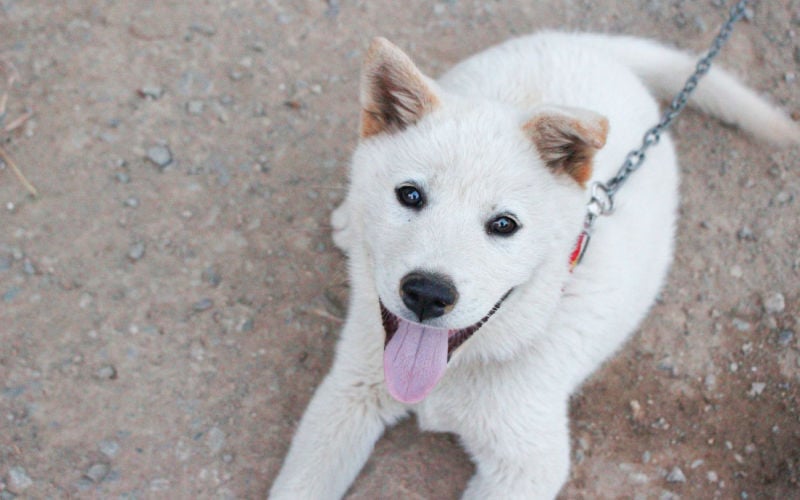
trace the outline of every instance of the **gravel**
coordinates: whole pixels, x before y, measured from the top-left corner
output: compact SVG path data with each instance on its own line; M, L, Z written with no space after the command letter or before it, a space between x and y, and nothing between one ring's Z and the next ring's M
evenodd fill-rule
M209 431L207 435L206 443L210 450L212 455L215 455L220 452L223 447L225 443L226 436L224 432L219 427L213 426Z
M195 22L189 26L190 31L209 37L210 37L216 34L216 28L213 26L205 23Z
M213 307L213 300L209 298L204 298L192 304L192 309L197 312L205 311Z
M26 275L34 275L38 272L35 266L29 259L25 259L23 262L23 270Z
M139 90L139 94L144 98L155 100L159 99L165 93L162 87L154 85L145 85Z
M146 248L144 242L134 242L129 248L128 255L127 253L129 259L134 262L140 260L144 256Z
M784 311L785 307L785 299L783 294L777 292L770 295L764 299L764 308L768 314L778 314Z
M116 368L112 365L105 365L95 370L95 378L103 380L113 380L117 378L117 372Z
M737 238L741 241L756 241L756 237L750 227L744 225L737 233Z
M218 286L221 282L221 277L217 268L213 266L210 266L203 270L201 275L201 279L205 282L209 284L214 287Z
M7 486L9 491L16 494L20 494L21 493L33 484L33 480L28 475L25 469L19 466L9 467Z
M794 331L788 330L782 330L778 335L778 343L781 347L785 347L789 346L794 338Z
M103 480L108 474L110 469L108 465L104 463L95 463L89 467L85 475L89 479L93 482L97 483Z
M761 395L765 389L766 387L766 383L760 382L755 382L751 384L751 388L749 392L748 391L748 395L752 397Z
M113 458L118 452L120 447L117 441L111 440L102 440L98 445L99 451L109 458Z
M187 102L186 107L187 112L192 115L202 115L205 105L203 101L199 100L191 100Z
M162 170L172 163L173 159L171 151L168 146L158 145L148 149L146 155L148 160L152 162Z
M666 481L670 483L686 483L686 477L680 467L675 466L666 476Z

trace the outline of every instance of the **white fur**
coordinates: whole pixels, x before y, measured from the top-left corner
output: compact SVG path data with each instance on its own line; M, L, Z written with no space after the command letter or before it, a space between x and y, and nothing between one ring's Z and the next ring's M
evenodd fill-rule
M610 129L606 145L595 156L593 180L608 180L629 150L638 145L644 131L658 120L659 110L645 83L664 93L675 92L690 68L687 57L651 42L606 36L547 33L512 40L466 59L433 84L441 105L404 131L374 135L362 141L353 156L350 191L344 204L333 215L334 241L350 255L351 303L333 366L308 407L270 496L275 499L340 498L347 490L385 428L413 410L424 430L456 432L478 467L463 498L553 498L568 476L569 454L567 407L569 394L622 343L644 317L665 277L672 255L678 181L675 153L668 135L648 155L647 161L618 194L616 214L599 220L584 261L570 274L566 260L580 231L588 194L569 176L548 171L520 126L544 105L589 109L608 118ZM455 353L442 380L423 402L409 406L393 400L384 387L382 361L384 338L377 297L394 313L410 318L397 292L400 278L419 267L448 274L457 286L460 298L451 312L430 322L437 327L460 328L478 321L509 288L514 290L495 315ZM713 69L707 91L698 91L701 107L760 136L783 141L800 137L798 127L727 75ZM394 187L409 180L419 183L430 197L425 208L416 213L396 202ZM486 219L503 210L515 213L523 228L507 239L486 234Z

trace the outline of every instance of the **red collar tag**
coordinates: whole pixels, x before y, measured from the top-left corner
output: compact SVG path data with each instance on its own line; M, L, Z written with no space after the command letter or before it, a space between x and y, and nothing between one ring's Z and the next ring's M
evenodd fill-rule
M570 272L572 272L576 266L580 263L587 248L590 240L590 234L585 230L580 233L580 234L572 251L569 258L569 262Z

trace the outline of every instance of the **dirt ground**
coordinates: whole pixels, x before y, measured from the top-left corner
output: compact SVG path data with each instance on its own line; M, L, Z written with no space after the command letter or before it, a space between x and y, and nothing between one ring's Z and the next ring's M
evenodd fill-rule
M699 52L707 46L727 11L722 0L414 1L174 1L0 0L0 58L20 76L10 89L0 77L0 95L8 91L7 112L0 125L0 143L40 193L35 200L6 164L0 175L0 498L263 498L277 472L300 415L331 362L347 292L344 258L331 246L327 216L343 195L348 158L357 138L357 82L360 59L371 36L384 35L409 51L427 73L436 75L466 55L511 36L545 28L639 34ZM681 218L675 263L659 302L632 341L573 397L573 470L562 498L800 498L800 175L799 148L779 152L691 111L678 120L674 132L683 168ZM349 494L349 498L456 498L474 469L453 436L420 433L411 420L387 432ZM758 1L721 56L723 63L798 118L800 102L800 0ZM1 131L30 110L34 115L10 133Z

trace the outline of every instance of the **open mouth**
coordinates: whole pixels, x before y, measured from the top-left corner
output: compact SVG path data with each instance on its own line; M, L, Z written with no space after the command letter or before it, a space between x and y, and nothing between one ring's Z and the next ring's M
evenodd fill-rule
M385 333L384 356L384 372L387 389L394 398L405 403L415 403L421 401L433 389L444 373L452 353L486 323L499 308L511 291L510 289L491 309L481 320L469 326L459 329L437 328L403 319L392 313L380 302L382 321Z

